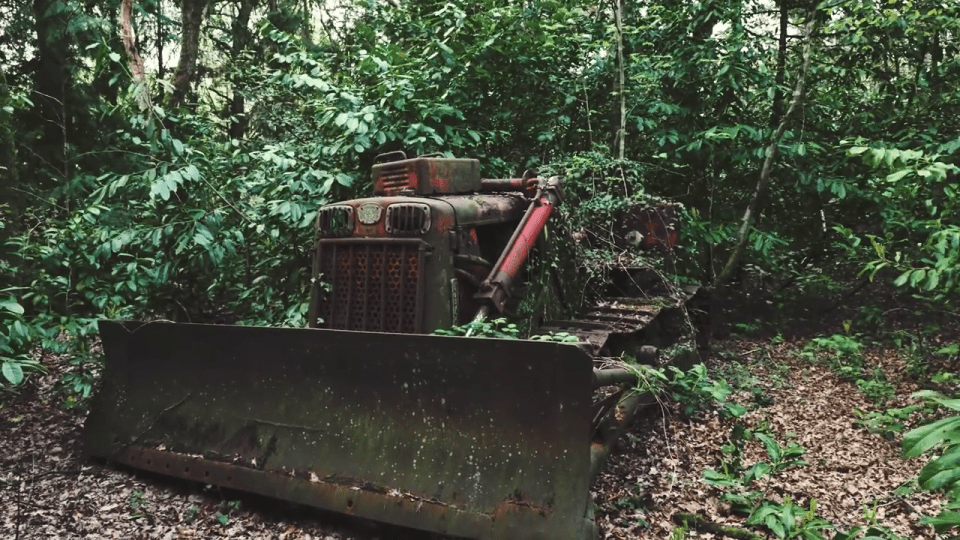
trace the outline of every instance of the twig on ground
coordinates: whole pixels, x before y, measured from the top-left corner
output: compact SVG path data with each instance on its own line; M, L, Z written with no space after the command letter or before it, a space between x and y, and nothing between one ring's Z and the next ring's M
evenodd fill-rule
M717 524L698 514L682 512L677 512L672 517L673 521L680 525L691 527L701 532L717 534L738 540L763 540L763 536L757 534L745 529Z
M22 482L16 485L16 503L17 511L16 509L15 528L15 540L19 540L20 536L20 525L22 517L22 486L23 488Z

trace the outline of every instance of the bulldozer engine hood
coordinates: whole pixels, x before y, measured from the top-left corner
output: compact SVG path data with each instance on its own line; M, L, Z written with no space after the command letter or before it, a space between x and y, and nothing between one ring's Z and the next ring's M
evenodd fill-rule
M323 206L318 212L317 231L319 238L366 237L419 237L431 244L458 227L467 228L519 220L529 202L518 194L474 194L433 197L419 197L393 196L356 199Z

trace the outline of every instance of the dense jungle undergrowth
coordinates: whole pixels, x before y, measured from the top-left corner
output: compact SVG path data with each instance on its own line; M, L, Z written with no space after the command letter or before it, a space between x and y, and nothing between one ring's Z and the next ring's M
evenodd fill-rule
M718 304L714 354L707 366L687 372L650 372L644 382L664 404L637 426L594 491L603 534L613 538L755 537L798 538L945 538L960 531L960 396L957 385L960 284L960 3L937 0L700 0L530 0L337 0L0 0L0 536L17 538L246 536L368 538L390 533L253 498L107 468L80 459L77 435L102 368L97 319L155 319L249 325L304 326L308 311L313 226L320 204L370 194L369 168L378 154L392 151L478 158L485 178L519 177L528 169L565 176L565 201L560 219L582 248L578 270L595 286L604 286L609 265L651 264L670 285L700 285L713 291ZM642 253L603 240L631 208L672 203L682 235L675 251Z

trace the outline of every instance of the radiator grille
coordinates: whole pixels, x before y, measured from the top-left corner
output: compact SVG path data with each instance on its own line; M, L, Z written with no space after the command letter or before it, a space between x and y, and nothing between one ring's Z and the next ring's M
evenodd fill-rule
M430 228L430 207L422 203L396 203L387 207L386 214L386 223L385 227L387 232L394 235L422 235L427 233Z
M317 230L322 237L330 237L345 236L351 233L353 229L353 207L344 205L322 207L317 213Z
M391 241L343 242L320 242L320 279L330 284L332 288L320 300L319 316L324 319L323 327L334 329L359 330L404 333L421 332L421 291L422 241L395 239Z
M408 187L409 179L409 169L407 163L394 165L386 165L380 171L375 181L375 190L377 193L390 194L396 194L402 189Z

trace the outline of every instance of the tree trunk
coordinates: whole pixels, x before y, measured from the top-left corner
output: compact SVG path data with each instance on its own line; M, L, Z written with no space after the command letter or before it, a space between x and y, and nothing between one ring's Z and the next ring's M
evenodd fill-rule
M793 93L789 108L782 118L770 144L766 149L765 158L757 185L753 197L744 213L738 235L738 241L734 250L720 274L712 283L716 287L726 282L731 277L743 258L749 236L750 231L761 209L768 190L773 163L776 156L779 144L786 130L788 123L798 108L804 91L805 78L810 64L811 37L818 22L815 13L810 13L804 30L803 63Z
M157 71L157 76L158 80L162 80L165 75L165 69L163 59L163 47L164 43L163 34L163 0L158 0L156 4L156 37L157 59L158 68Z
M19 171L20 167L16 143L18 132L14 122L5 122L0 125L0 180L0 200L9 201L14 211L20 210L26 204L22 204L23 196L16 190L20 189ZM4 66L0 65L0 83L3 87L0 91L0 108L13 104L9 99L10 93ZM2 232L0 232L0 239L3 239ZM1 255L4 248L0 248Z
M252 37L248 27L252 11L257 4L257 0L240 0L237 16L232 25L233 40L231 54L235 68L245 48L249 45ZM241 75L236 69L232 75L233 83L233 93L229 107L229 113L231 120L229 128L229 136L234 139L242 139L248 122L245 116L245 99L243 93L243 81Z
M69 42L61 36L62 29L67 27L66 15L61 14L53 15L47 14L55 0L34 0L33 7L36 24L37 43L34 79L34 100L41 124L41 136L34 149L35 154L41 161L41 169L52 169L46 174L37 175L41 178L57 177L66 180L66 155L68 126L66 91L72 84L69 66L70 61Z
M132 23L132 8L133 0L122 0L120 12L120 26L122 39L128 58L132 77L137 86L137 101L141 111L146 111L151 108L149 90L146 81L144 65L137 48Z
M626 111L625 94L625 71L623 45L623 7L622 0L616 0L614 8L617 34L618 72L619 81L618 90L620 101L620 119L619 128L617 136L618 146L618 159L623 160L625 156Z
M196 69L199 51L199 40L203 14L207 4L207 0L181 0L181 43L179 60L174 75L174 89L171 99L171 106L176 107L184 103L191 87L191 83Z
M785 83L785 74L787 50L787 41L789 20L787 0L780 0L780 17L779 38L777 62L777 69L775 79L775 89L770 124L772 128L780 123L783 112L783 106L784 96L783 87Z
M303 0L301 22L299 26L301 41L305 46L313 44L312 34L313 35L311 23L309 4L308 0Z
M929 81L931 85L935 87L938 81L938 68L943 56L943 51L940 40L939 29L934 33L930 56L931 54L930 72Z

